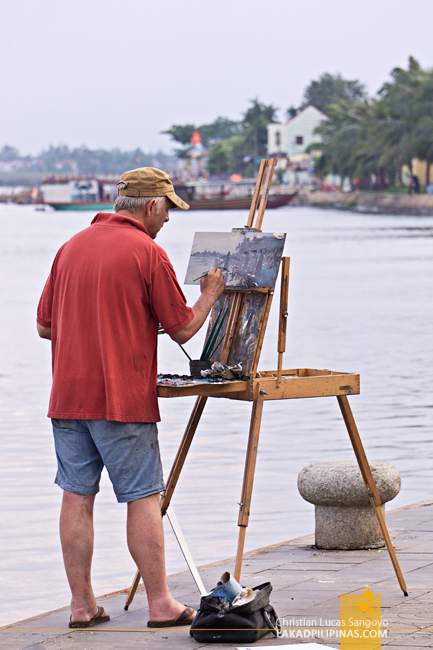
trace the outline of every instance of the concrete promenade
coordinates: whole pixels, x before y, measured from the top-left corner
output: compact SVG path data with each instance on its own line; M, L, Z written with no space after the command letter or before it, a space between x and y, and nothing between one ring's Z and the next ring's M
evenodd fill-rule
M382 620L387 620L387 638L382 638L382 646L388 650L416 649L433 647L433 500L390 511L387 515L387 523L408 588L409 596L404 597L398 583L387 551L383 549L367 551L323 551L315 548L313 535L256 550L245 555L241 582L246 586L256 586L268 580L274 585L271 601L285 626L299 635L292 638L279 638L269 635L258 641L254 647L309 643L318 643L333 648L339 648L339 641L335 634L335 621L339 619L339 594L358 593L366 585L382 597ZM111 616L111 622L86 630L68 630L69 610L65 608L0 629L0 650L105 650L166 649L195 650L206 645L197 643L190 637L187 627L157 630L146 629L147 605L144 590L139 590L128 612L124 612L125 593L118 592L97 599ZM185 571L169 577L170 588L177 599L196 608L199 603L199 594L189 572ZM199 568L206 588L212 588L225 570L233 571L234 562L233 558ZM301 637L300 629L321 629L319 638ZM246 644L208 644L212 647L223 647L229 650Z

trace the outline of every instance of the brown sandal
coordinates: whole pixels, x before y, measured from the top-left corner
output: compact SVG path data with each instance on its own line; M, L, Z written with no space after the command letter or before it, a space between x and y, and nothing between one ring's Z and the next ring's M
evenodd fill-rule
M166 627L183 626L192 624L192 620L189 620L192 614L195 614L195 610L189 606L185 606L185 608L177 618L172 620L158 621L153 621L149 620L146 626L155 628Z
M98 605L98 610L96 614L90 620L86 621L74 621L70 620L69 624L69 628L85 628L92 627L101 623L106 622L110 620L110 616L104 612L104 608Z

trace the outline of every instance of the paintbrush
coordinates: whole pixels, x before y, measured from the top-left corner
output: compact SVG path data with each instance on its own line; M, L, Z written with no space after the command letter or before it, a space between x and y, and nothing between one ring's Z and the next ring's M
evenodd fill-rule
M187 357L188 357L189 360L192 361L192 359L188 353L186 351L183 346L180 343L178 344L179 346Z
M221 309L209 335L209 337L202 354L199 360L209 360L215 350L215 343L227 314L229 310L229 307L227 307L221 320L220 320L223 310Z
M206 277L208 275L209 271L208 271L204 273L198 277L193 280L193 282L194 282L201 279L202 278Z
M201 362L202 361L210 359L207 353L210 348L212 338L217 328L218 324L223 312L223 309L221 309L218 314L214 322L212 327L208 338L200 358Z
M215 344L220 331L228 312L229 312L229 307L227 307L221 320L217 327L215 327L215 331L214 333L208 349L207 352L207 359L210 359L215 350Z
M208 275L209 271L207 271L192 281L194 282L201 279L202 278L206 277ZM223 267L216 267L219 268L222 270L228 270Z

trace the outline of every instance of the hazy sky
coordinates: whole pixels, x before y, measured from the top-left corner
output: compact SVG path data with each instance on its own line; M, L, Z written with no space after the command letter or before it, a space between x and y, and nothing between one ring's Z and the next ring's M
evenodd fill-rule
M0 147L6 144L16 146L22 154L35 153L50 145L60 145L131 149L140 146L144 151L171 150L170 138L159 133L174 124L211 122L218 116L239 119L253 97L281 108L281 118L287 107L301 102L305 87L324 72L341 73L345 78L362 80L370 93L375 93L396 66L406 66L409 54L416 57L423 67L433 67L433 1L424 0L412 4L406 0L365 0L358 2L347 0L219 0L215 3L204 0L73 0L2 0L0 49L1 61Z

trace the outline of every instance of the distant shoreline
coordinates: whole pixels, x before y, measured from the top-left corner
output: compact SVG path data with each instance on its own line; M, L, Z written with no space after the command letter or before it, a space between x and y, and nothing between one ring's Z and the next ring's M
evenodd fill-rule
M357 190L359 191L347 192L336 191L326 192L321 191L311 192L301 197L300 202L302 205L304 199L306 205L328 209L336 209L364 213L383 214L406 215L433 216L433 195L425 194L416 194L371 193Z

